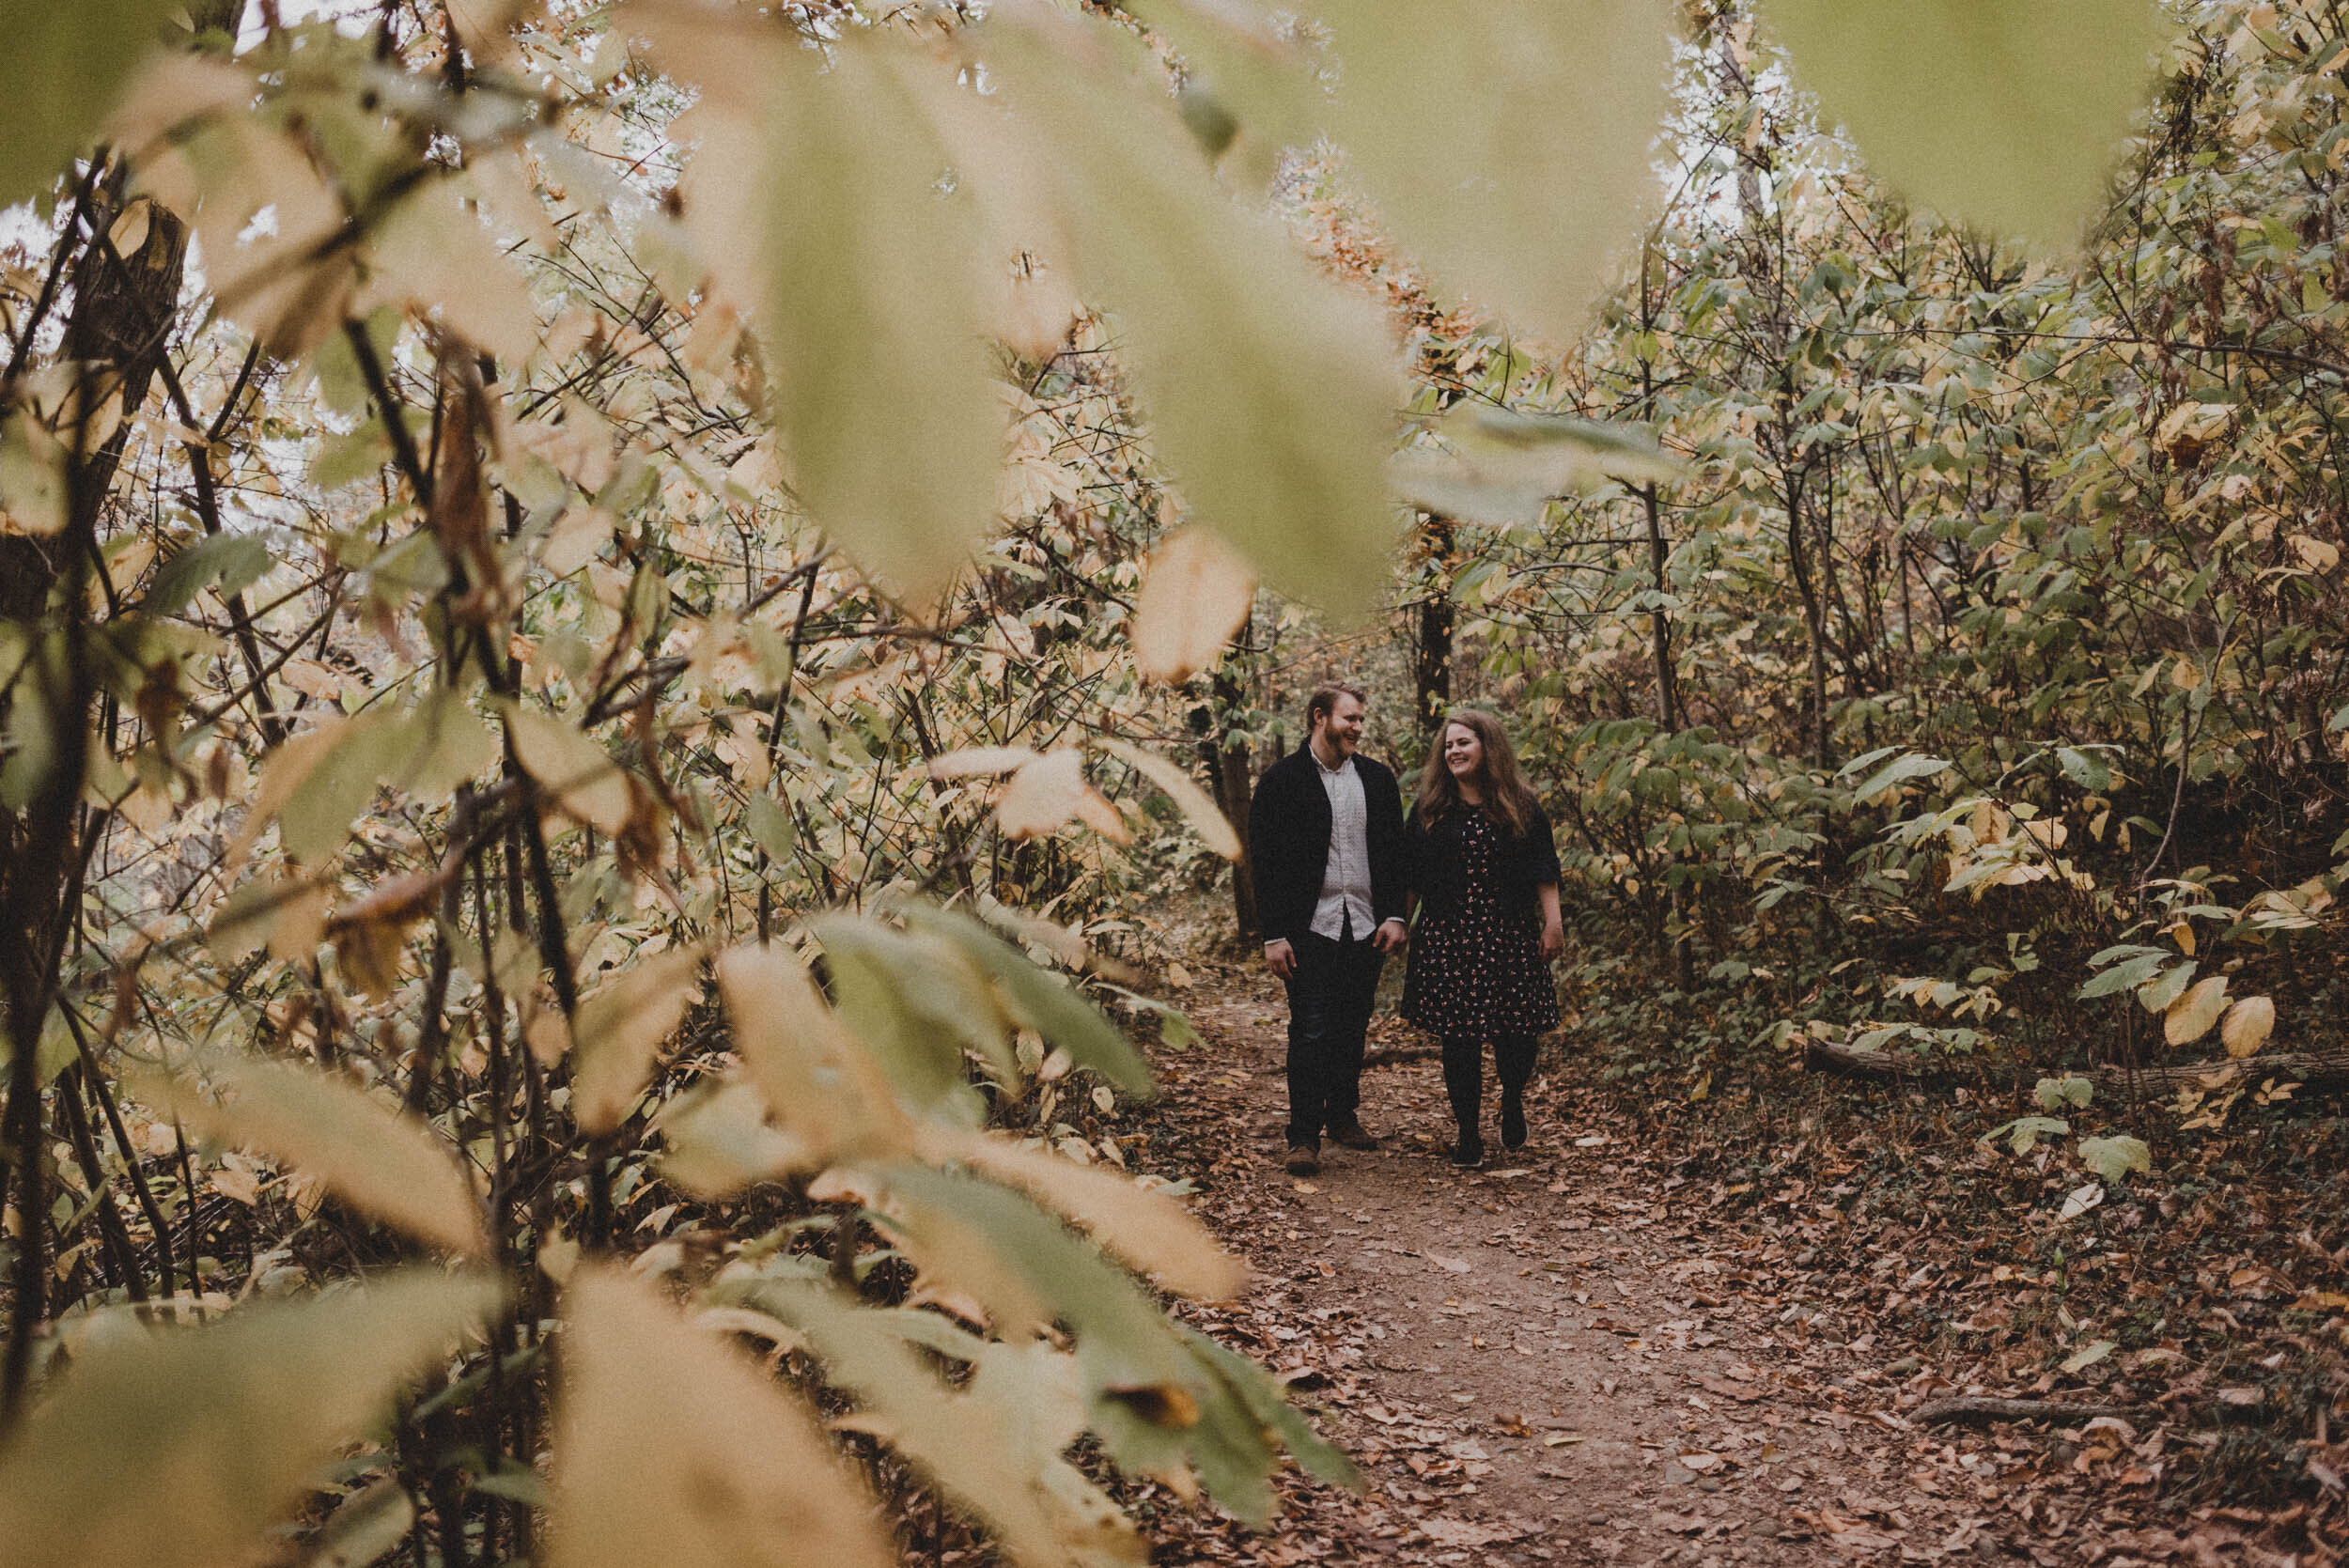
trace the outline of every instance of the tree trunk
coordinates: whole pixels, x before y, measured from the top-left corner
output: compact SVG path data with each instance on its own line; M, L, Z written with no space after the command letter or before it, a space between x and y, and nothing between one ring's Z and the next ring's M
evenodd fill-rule
M1212 677L1213 701L1193 706L1189 717L1200 760L1206 771L1217 806L1243 838L1243 853L1231 871L1235 941L1243 948L1259 933L1251 866L1244 840L1252 797L1253 763L1245 738L1231 734L1230 717L1245 709L1245 694L1237 679L1221 669Z
M1455 526L1450 519L1430 516L1420 533L1419 545L1426 590L1419 604L1413 656L1416 722L1431 726L1451 707L1454 645L1458 613L1451 593L1458 564Z
M92 204L91 241L70 272L71 311L63 333L61 357L78 367L75 395L61 411L44 411L64 448L65 526L53 536L0 536L0 616L39 625L48 634L0 715L13 732L41 737L11 761L29 774L17 804L0 803L0 970L11 1051L5 1123L18 1241L10 1324L0 1376L0 1431L6 1431L23 1405L33 1335L46 1310L47 1143L39 1052L78 893L86 814L83 806L96 683L88 644L87 572L98 552L98 521L130 433L163 353L182 276L187 232L176 217L156 208L141 246L125 257L102 241L119 211L128 177L118 165L100 184ZM21 388L0 388L0 404L16 404ZM38 720L17 709L17 704L39 707Z

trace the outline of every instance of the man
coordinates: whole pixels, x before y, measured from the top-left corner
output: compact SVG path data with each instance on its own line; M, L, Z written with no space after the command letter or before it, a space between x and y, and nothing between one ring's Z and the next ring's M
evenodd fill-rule
M1377 1146L1358 1118L1359 1082L1377 978L1384 956L1406 941L1403 810L1395 776L1388 768L1359 754L1365 699L1354 687L1331 683L1316 690L1307 703L1307 744L1268 769L1256 786L1250 815L1250 852L1268 964L1285 985L1290 1009L1287 1064L1290 1112L1285 1169L1299 1177L1318 1172L1321 1136L1356 1150Z

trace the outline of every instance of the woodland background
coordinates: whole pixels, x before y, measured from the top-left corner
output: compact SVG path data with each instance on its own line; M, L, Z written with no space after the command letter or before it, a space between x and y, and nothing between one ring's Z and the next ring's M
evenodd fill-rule
M1225 1295L1237 1278L1167 1183L1128 1179L1151 1054L1185 1049L1191 970L1252 919L1233 822L1319 678L1371 685L1374 749L1414 766L1450 702L1502 711L1567 852L1569 1053L1654 1127L1800 1129L1783 1161L1697 1138L1688 1173L1766 1190L1807 1147L1991 1165L1963 1266L2021 1277L2017 1306L1911 1323L2012 1373L2092 1380L2243 1355L2208 1383L2254 1431L2170 1479L2337 1518L2343 1329L2340 1001L2349 675L2341 615L2349 273L2340 256L2348 28L2327 4L1780 7L1416 8L1408 23L1334 3L1310 26L1177 4L1033 11L400 3L333 8L114 1L23 16L31 77L8 117L0 442L0 956L10 1045L0 1530L38 1562L238 1560L261 1531L317 1561L873 1560L986 1536L1023 1561L1137 1560L1119 1487L1146 1483L1262 1518L1276 1449L1346 1472L1253 1368L1166 1314L1153 1294ZM2174 1320L2157 1289L2085 1331L2057 1281L2101 1225L2244 1250ZM759 1377L674 1302L783 1370ZM1906 1086L1832 1096L1820 1070Z

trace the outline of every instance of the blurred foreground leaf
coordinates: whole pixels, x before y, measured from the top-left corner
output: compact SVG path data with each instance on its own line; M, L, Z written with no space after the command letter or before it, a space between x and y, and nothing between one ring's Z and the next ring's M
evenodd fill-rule
M1848 128L1869 165L1913 199L1956 221L1983 224L2061 250L2077 244L2081 225L2100 205L2108 172L2138 110L2150 96L2153 52L2160 40L2161 12L2152 0L2069 0L2058 6L2025 0L1914 0L1889 6L1871 0L1765 0L1760 13L1789 48L1797 84L1818 93L1823 118Z
M708 1331L690 1326L643 1284L602 1266L582 1267L569 1286L549 1561L563 1568L883 1568L893 1561L869 1496L833 1452L811 1415L778 1382Z
M266 1529L289 1514L340 1448L360 1436L409 1377L433 1363L496 1305L499 1288L488 1279L413 1270L306 1300L240 1308L221 1323L200 1328L138 1329L93 1347L58 1379L0 1453L0 1538L9 1568L228 1568L256 1560Z

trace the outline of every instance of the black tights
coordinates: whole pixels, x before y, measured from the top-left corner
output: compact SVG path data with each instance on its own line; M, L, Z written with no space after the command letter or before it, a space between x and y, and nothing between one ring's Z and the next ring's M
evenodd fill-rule
M1447 1092L1463 1139L1475 1138L1479 1132L1483 1081L1484 1039L1476 1035L1447 1036L1442 1040L1442 1063ZM1523 1091L1532 1075L1536 1056L1537 1037L1531 1034L1497 1034L1491 1038L1505 1110L1516 1109L1521 1113Z

